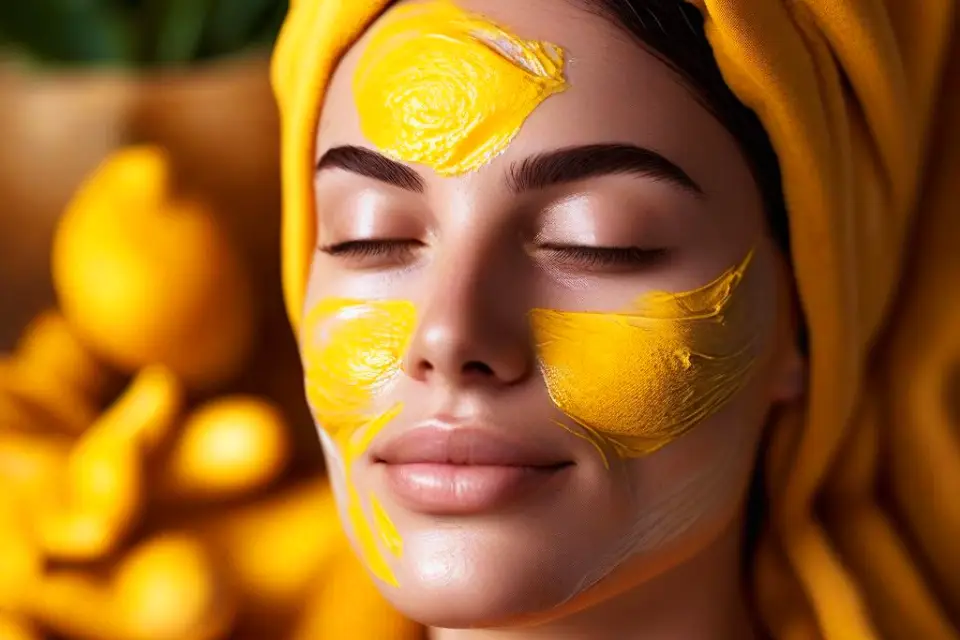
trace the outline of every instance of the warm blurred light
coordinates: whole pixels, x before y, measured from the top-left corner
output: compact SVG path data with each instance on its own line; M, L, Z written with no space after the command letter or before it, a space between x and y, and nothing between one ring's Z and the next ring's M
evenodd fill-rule
M323 564L343 543L338 525L317 517L333 500L320 474L318 444L302 398L295 344L285 319L279 285L279 198L278 127L264 56L287 4L277 0L240 0L203 12L198 1L178 18L195 26L195 41L177 40L175 23L156 29L140 19L122 23L130 37L143 39L136 53L92 45L105 3L52 2L0 10L0 159L0 351L0 405L0 640L215 640L219 638L282 638L290 634ZM41 14L60 6L85 14L65 23ZM158 2L122 2L128 17ZM59 25L56 39L37 31L44 23Z

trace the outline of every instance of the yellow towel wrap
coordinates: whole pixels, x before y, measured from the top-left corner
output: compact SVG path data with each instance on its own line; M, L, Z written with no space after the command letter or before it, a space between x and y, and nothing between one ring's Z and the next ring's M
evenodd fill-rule
M807 402L777 420L766 452L768 521L755 555L756 607L773 637L835 640L884 638L935 639L960 637L960 377L960 105L960 57L955 0L696 0L723 74L734 92L760 116L780 157L790 221L795 276L810 335L810 378ZM316 230L313 191L315 127L326 86L339 58L388 4L387 0L294 0L275 51L273 81L282 116L283 284L291 322L298 327ZM391 610L361 576L362 566L346 557L328 583L357 592L322 598L338 605L318 611L317 629L343 629L343 638L413 638L423 632Z

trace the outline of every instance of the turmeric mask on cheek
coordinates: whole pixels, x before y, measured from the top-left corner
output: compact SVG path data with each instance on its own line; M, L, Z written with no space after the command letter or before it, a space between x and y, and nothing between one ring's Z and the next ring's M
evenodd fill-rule
M395 160L428 165L441 176L458 175L478 168L504 150L533 110L548 97L565 89L563 50L551 44L520 39L479 16L467 14L447 0L438 0L394 9L375 30L359 62L354 80L354 93L363 132L378 149Z
M610 448L623 457L644 456L672 442L723 407L747 382L759 358L763 339L763 323L753 308L745 282L753 252L739 266L729 269L716 280L694 291L679 293L654 292L641 297L630 311L612 314L534 309L531 313L532 330L547 388L554 403L585 432L587 436L601 451Z
M404 301L363 301L347 299L326 299L317 304L306 316L300 341L305 373L307 398L317 422L330 438L343 462L348 504L348 517L356 535L362 556L373 573L384 582L396 586L397 581L382 552L383 548L398 556L402 553L402 541L386 512L374 496L369 497L369 516L364 513L359 493L351 479L351 467L367 449L371 441L401 410L399 403L381 411L374 410L376 397L387 390L400 373L401 361L413 334L416 316L414 304Z

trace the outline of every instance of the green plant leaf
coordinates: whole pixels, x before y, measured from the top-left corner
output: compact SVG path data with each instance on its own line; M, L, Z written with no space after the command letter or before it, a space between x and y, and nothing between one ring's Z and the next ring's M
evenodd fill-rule
M113 6L94 0L33 0L29 2L0 2L0 38L9 46L22 51L30 57L50 63L68 64L72 63L125 64L132 62L134 50L132 25Z
M153 53L149 56L148 63L167 65L186 63L195 59L200 50L205 24L211 12L213 0L167 0L161 4L159 23Z
M280 0L215 0L204 40L204 55L211 57L225 55L246 49L252 45L259 44L258 40L265 26L274 30L274 18L279 8L285 14L287 2Z
M11 52L18 57L47 64L179 65L197 60L222 56L273 43L288 6L286 0L0 0L0 52Z
M275 5L269 14L265 17L256 33L252 36L251 43L254 46L272 46L275 42L289 9L289 2L286 0L279 0Z

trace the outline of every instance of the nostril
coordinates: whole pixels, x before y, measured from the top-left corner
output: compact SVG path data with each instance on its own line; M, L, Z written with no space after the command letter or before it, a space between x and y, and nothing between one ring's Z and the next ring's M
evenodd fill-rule
M462 370L464 374L478 374L484 376L493 376L494 373L491 367L485 363L480 361L469 361L463 365Z

